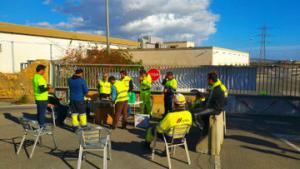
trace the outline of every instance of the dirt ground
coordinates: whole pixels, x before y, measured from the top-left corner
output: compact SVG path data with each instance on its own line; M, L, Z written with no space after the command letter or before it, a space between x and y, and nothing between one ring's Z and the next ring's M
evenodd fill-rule
M25 69L18 73L10 74L8 74L0 73L0 101L4 101L9 102L22 104L23 103L32 103L34 102L32 85L32 79L35 73L35 69L38 64L43 64L49 67L49 61L43 60L37 60L31 64ZM48 79L48 71L46 71L45 78Z

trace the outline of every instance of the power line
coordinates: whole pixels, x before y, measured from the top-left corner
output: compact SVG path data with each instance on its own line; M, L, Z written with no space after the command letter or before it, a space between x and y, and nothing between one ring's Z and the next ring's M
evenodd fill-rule
M260 29L261 33L260 36L261 40L260 41L260 52L259 57L262 62L265 62L266 58L266 49L267 35L268 37L267 33L268 29L266 25L262 26Z

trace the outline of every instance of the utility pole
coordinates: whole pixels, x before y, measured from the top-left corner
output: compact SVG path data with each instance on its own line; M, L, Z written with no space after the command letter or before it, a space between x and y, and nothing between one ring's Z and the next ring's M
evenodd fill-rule
M106 51L107 49L106 53L107 51L107 57L110 53L110 42L109 38L110 34L109 21L109 0L106 0L106 43L107 47Z
M260 37L261 37L260 44L260 56L259 54L262 63L264 63L266 59L266 44L267 32L267 28L265 24L261 29L260 27L261 32Z

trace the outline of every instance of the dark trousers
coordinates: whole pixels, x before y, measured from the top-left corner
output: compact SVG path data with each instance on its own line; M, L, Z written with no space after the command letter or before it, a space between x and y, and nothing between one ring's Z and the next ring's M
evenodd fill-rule
M121 115L123 116L122 119L123 119L122 122L122 126L125 127L127 122L128 112L127 113L128 107L128 101L123 101L121 102L117 102L115 105L115 115L113 123L113 128L116 128Z
M163 116L164 118L167 114L167 113L171 112L173 108L172 106L173 94L172 95L170 94L165 94L164 97L164 106L165 112Z
M69 107L64 105L58 105L54 107L54 110L57 114L57 119L58 123L63 124L63 123L67 116L68 115Z
M36 101L37 111L37 120L40 126L43 127L45 124L45 115L48 103L48 101Z
M208 134L209 124L209 120L210 116L215 114L215 110L214 109L206 108L198 108L200 109L195 109L192 114L193 114L194 117L193 118L197 126L202 129L202 136L206 136Z

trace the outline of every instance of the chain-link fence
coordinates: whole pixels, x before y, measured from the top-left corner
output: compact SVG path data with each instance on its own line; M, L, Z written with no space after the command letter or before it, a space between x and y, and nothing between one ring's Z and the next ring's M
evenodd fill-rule
M218 74L221 80L228 88L232 94L268 95L277 96L300 96L300 66L245 66L241 67L231 66L200 66L196 67L178 66L165 66L147 65L143 67L147 70L153 68L160 70L161 76L159 80L153 83L152 91L161 91L164 87L160 84L168 71L173 72L178 82L178 87L180 91L188 91L192 89L200 89L204 91L208 86L207 83L207 74L212 71L216 71ZM58 88L67 88L67 79L73 75L75 69L79 67L84 70L84 77L86 80L90 89L96 89L99 80L102 76L102 73L106 72L118 78L120 70L126 70L133 79L136 91L139 89L139 70L144 66L136 65L109 65L87 64L53 64L52 74L54 86Z

